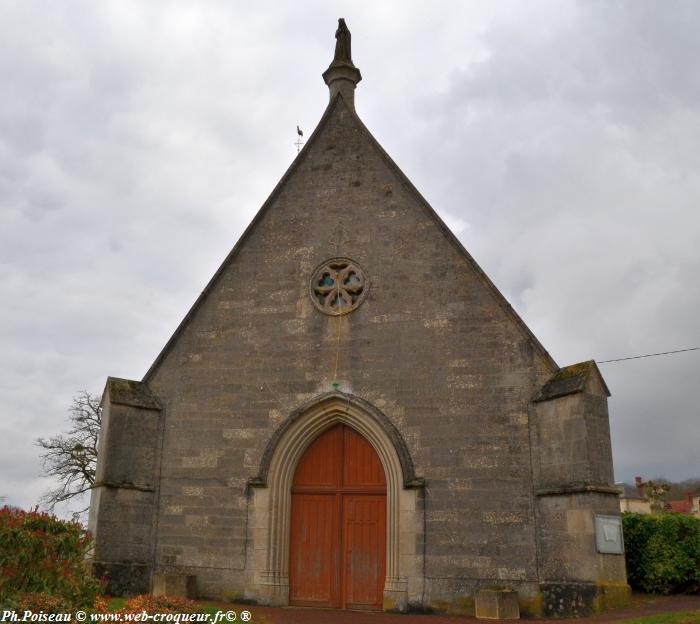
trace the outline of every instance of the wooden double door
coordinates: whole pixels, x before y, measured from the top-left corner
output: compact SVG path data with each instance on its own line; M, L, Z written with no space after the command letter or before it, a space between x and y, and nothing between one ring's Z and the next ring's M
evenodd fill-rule
M340 424L321 434L304 453L296 469L292 489L290 536L290 603L295 605L363 609L381 609L385 576L386 542L386 479L379 457L366 439L350 427Z

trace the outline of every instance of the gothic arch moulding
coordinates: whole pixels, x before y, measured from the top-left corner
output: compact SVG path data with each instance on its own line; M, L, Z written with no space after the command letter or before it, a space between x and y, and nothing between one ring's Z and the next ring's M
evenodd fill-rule
M322 395L293 412L273 435L263 455L258 476L250 481L252 501L249 520L250 536L253 542L253 557L250 562L248 596L266 603L284 605L288 603L289 536L291 503L291 484L297 464L306 449L321 433L339 422L350 426L366 438L376 451L384 468L387 484L386 578L384 600L386 608L404 610L411 599L422 591L422 553L417 552L416 545L422 537L422 519L417 501L422 480L415 477L413 464L407 448L398 431L383 413L367 402L351 395L335 392Z

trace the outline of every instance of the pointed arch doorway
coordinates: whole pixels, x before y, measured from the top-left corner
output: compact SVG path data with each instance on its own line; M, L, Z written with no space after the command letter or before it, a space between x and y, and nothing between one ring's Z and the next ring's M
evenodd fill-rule
M386 477L379 457L370 443L357 431L345 424L339 423L319 435L304 452L296 467L292 484L290 530L289 581L290 603L297 605L363 609L381 609L385 582L386 542L387 523L386 516Z

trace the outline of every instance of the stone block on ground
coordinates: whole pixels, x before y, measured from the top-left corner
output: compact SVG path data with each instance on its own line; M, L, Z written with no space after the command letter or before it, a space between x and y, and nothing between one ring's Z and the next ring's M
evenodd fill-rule
M196 583L196 576L190 575L167 573L155 573L153 579L153 596L183 597L193 599L197 598Z
M497 588L485 588L477 591L475 602L475 613L477 618L482 619L519 619L520 616L517 591L511 589Z

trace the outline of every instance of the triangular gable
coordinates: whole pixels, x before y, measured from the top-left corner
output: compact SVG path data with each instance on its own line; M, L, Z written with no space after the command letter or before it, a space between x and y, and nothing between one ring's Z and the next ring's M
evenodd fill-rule
M498 304L540 354L548 366L553 370L558 370L557 364L506 299L444 222L374 137L356 113L353 106L347 104L343 98L342 93L338 93L330 102L317 126L298 155L284 174L269 196L203 290L157 357L143 378L142 382L147 383L192 318L199 307L213 289L227 267L234 259L245 242L266 213L288 181L304 160L318 137L322 132L336 107L344 105L362 132L397 179L415 198L446 238L454 247L477 277L491 293Z

